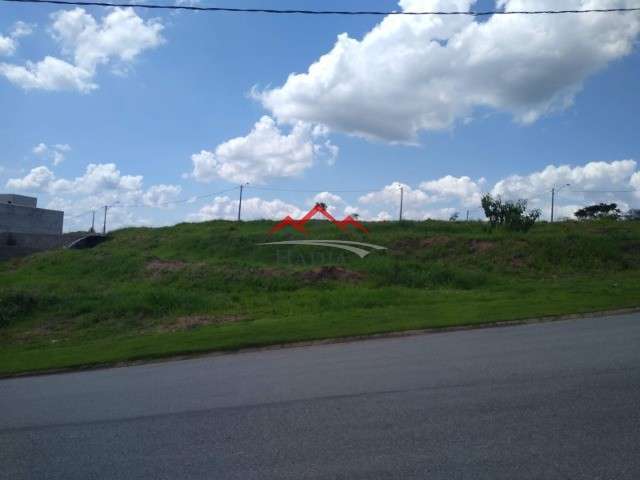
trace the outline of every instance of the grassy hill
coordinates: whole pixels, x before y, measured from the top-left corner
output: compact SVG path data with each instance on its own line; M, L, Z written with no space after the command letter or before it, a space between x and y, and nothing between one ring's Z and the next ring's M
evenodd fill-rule
M419 222L367 224L369 236L354 231L344 234L325 221L310 222L309 238L356 240L388 247L361 259L350 253L322 247L260 246L261 242L305 238L292 231L271 236L266 233L274 223L264 221L240 223L217 221L164 228L132 228L113 232L111 240L89 251L53 251L0 263L0 374L156 357L211 350L224 350L296 341L434 327L475 324L505 320L640 306L640 222L606 222L541 224L525 235L490 230L479 222Z

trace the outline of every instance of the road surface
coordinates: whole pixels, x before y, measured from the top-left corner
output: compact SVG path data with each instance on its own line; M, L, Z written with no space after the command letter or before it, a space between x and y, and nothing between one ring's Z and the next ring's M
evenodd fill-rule
M299 479L314 478L337 479L640 479L640 314L510 327L464 331L208 357L120 368L0 381L0 477L10 479Z

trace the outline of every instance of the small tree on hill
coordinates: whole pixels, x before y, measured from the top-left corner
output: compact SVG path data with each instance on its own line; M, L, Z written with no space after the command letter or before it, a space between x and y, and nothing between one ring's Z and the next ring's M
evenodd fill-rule
M499 226L503 226L509 230L520 231L528 231L535 223L541 215L540 209L534 209L527 212L527 201L522 199L515 201L503 201L500 197L494 198L489 194L485 194L480 201L485 214L489 221L492 228Z
M607 204L601 203L581 208L573 214L580 220L607 219L611 219L615 220L620 218L621 212L616 203Z

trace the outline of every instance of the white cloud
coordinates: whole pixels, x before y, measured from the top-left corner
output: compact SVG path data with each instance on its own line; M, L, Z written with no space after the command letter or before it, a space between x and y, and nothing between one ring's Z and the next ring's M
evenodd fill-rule
M14 23L10 36L14 38L19 38L31 35L33 31L34 25L22 21L18 21Z
M637 165L634 159L608 162L590 162L583 166L573 167L569 165L556 166L550 165L540 171L532 173L526 176L512 175L496 183L492 191L493 194L503 196L507 198L533 198L550 193L552 187L570 184L570 190L622 190L629 189L631 180Z
M34 167L25 177L9 179L5 185L8 189L55 195L84 196L91 196L95 198L97 204L110 204L118 202L122 204L138 203L149 206L162 206L175 200L182 191L181 186L161 184L152 186L146 191L143 187L143 175L122 175L114 163L108 164L89 164L84 174L73 179L57 178L54 173L45 166Z
M32 192L41 192L47 190L55 178L55 175L45 166L34 167L24 178L12 178L7 181L6 186L9 189L22 190Z
M629 182L632 189L635 189L634 195L638 198L640 198L640 172L635 172L631 177Z
M132 207L145 206L149 207L170 208L182 191L181 187L177 185L163 184L153 185L145 190L142 175L123 175L114 163L108 164L89 164L83 175L71 179L57 178L54 173L45 166L37 166L22 178L10 178L5 185L10 190L23 191L35 194L40 193L51 195L46 207L65 211L65 230L88 228L91 217L91 210L100 210L105 204L114 207L109 210L109 224L111 229L134 225L158 225L163 223L157 218L152 220L149 215L151 211Z
M270 116L263 116L254 126L249 135L231 139L217 146L214 151L203 150L192 155L193 168L192 175L197 181L208 182L219 178L236 183L262 183L269 179L298 176L313 165L315 159L323 155L334 157L337 153L337 148L329 143L315 143L316 139L323 133L306 124L296 123L289 134L284 134Z
M108 164L89 164L84 174L72 180L62 178L58 179L46 166L39 166L32 169L25 177L8 179L7 188L54 194L66 193L83 194L94 194L105 191L139 191L142 187L142 176L122 175L114 163Z
M433 200L459 199L464 206L479 205L482 194L482 185L485 183L483 177L476 182L467 176L457 177L448 175L436 180L422 182L419 187L424 191L434 196Z
M551 200L551 189L558 186L555 201L558 211L557 218L572 217L575 210L589 204L604 202L616 202L623 211L631 206L633 195L629 190L633 189L638 174L636 170L637 164L634 160L588 162L583 166L560 165L562 166L549 165L543 169L525 176L511 175L497 182L490 193L509 199L523 198L528 200L531 207L543 209L544 217L548 218Z
M39 143L39 144L35 146L32 150L33 153L37 155L43 155L47 153L48 149L47 145L43 143Z
M325 191L326 192L321 192L315 195L309 203L311 204L320 203L324 203L328 205L339 205L344 204L344 200L338 195L333 194L329 192Z
M47 56L39 62L28 61L24 66L4 63L0 64L0 73L13 83L25 89L60 90L75 90L86 93L99 87L94 81L97 66L111 64L114 71L121 73L144 51L158 46L164 42L161 32L164 26L157 20L153 19L145 21L130 8L114 8L99 21L80 7L70 10L62 10L52 14L51 34L60 46L62 53L69 58L72 62L52 56ZM25 32L23 25L18 31Z
M53 165L56 166L63 162L65 158L65 153L69 152L72 148L67 144L56 144L50 147L45 144L41 142L32 149L33 153L38 156L48 158L52 161Z
M114 60L125 62L132 62L142 51L159 46L164 41L161 35L164 26L157 20L152 19L145 22L132 8L116 8L112 10L99 22L82 8L76 8L72 10L65 10L57 12L52 15L53 21L52 28L53 36L60 44L64 53L73 56L76 65L88 71L94 71L97 65L107 64Z
M156 207L162 207L175 200L180 195L182 188L176 185L170 185L160 184L150 187L143 195L143 201L145 205Z
M381 204L388 205L399 205L401 198L401 189L402 191L403 205L410 206L424 204L429 202L430 198L426 193L419 189L415 189L406 184L396 181L384 187L379 191L367 193L359 198L359 202L365 205Z
M14 54L18 46L18 39L32 33L32 26L22 21L18 21L13 26L11 31L8 36L0 35L0 56L10 56Z
M0 56L10 56L15 52L16 48L16 44L13 38L8 36L4 36L0 35Z
M571 217L576 210L586 205L601 202L616 202L623 211L633 206L640 197L640 192L629 192L633 189L640 189L640 173L634 159L608 162L592 162L578 166L563 165L559 166L549 165L541 170L525 175L511 175L497 181L491 188L483 178L476 181L467 176L457 177L449 175L433 180L424 180L417 189L396 181L378 191L368 193L358 198L359 212L364 219L386 218L390 211L393 218L397 218L400 202L400 187L404 187L404 202L403 217L409 219L448 219L454 212L459 212L461 218L465 218L467 209L472 219L484 217L480 208L480 200L483 193L488 191L507 199L527 199L530 207L543 209L543 217L548 218L551 200L551 189L554 185L558 187L570 183L570 187L560 188L555 197L556 218Z
M242 220L269 219L279 220L289 215L295 218L299 217L304 213L299 208L295 206L278 199L270 200L266 200L256 197L243 199L242 208ZM204 206L197 212L188 216L188 220L196 222L217 219L233 220L237 218L238 206L238 200L230 198L226 196L221 196L215 198L211 203Z
M38 89L50 91L63 90L75 90L86 93L99 87L92 80L94 74L56 57L47 56L42 60L36 63L28 61L25 66L4 63L0 64L0 74L4 75L10 82L26 90Z
M420 131L448 129L459 120L469 119L477 108L490 108L510 113L518 122L529 123L548 113L571 105L585 78L631 52L640 28L639 15L621 13L601 15L497 15L484 22L461 16L388 16L360 40L341 33L332 49L309 67L307 73L291 74L282 86L260 92L254 89L253 95L281 122L308 122L353 135L396 142L413 142ZM403 10L467 10L474 4L474 0L400 0ZM633 0L566 0L562 8L615 7L633 6ZM533 5L527 0L500 0L498 4L507 10L526 9ZM557 8L556 0L535 1L536 9Z

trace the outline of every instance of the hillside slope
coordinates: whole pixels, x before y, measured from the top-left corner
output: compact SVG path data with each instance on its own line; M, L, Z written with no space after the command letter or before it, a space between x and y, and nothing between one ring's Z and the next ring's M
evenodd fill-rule
M48 252L0 263L0 373L4 373L145 358L209 350L231 349L285 342L421 328L471 324L541 316L640 306L640 222L611 222L540 224L527 234L490 232L483 223L443 222L370 223L368 235L353 230L346 234L323 220L310 222L308 238L291 230L268 236L274 222L235 222L215 221L164 228L132 228L114 232L110 241L91 250ZM353 240L385 246L387 250L374 252L363 259L342 250L308 246L266 246L259 243L306 238Z

